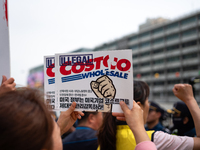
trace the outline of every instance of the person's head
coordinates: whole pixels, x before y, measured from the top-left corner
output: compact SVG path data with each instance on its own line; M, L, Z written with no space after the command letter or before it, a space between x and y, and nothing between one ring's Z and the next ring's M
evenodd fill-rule
M134 81L134 88L133 86L134 90L133 93L134 99L137 103L143 110L144 123L146 122L149 110L149 103L148 99L150 90L149 92L149 86L147 85L148 84L142 81Z
M1 150L13 150L17 149L30 150L42 150L40 149L47 150L58 150L62 149L62 145L61 141L59 128L53 120L47 108L44 103L43 99L43 95L37 90L25 88L20 89L3 94L0 97L0 121L1 119L0 128L0 144Z
M84 117L83 115L81 119L79 119L78 124L80 126L86 126L91 128L95 130L98 130L102 124L103 119L103 115L102 112L84 112Z
M154 102L150 102L150 106L149 113L147 119L147 123L146 121L147 124L158 123L164 112L164 111L158 104Z
M110 113L105 113L103 119L103 123L99 130L98 137L98 142L102 150L116 150L116 125L121 123L116 120L116 117L112 116L112 114ZM143 109L144 122L146 122L146 119L148 115L149 109L148 97L149 95L149 87L145 82L141 81L134 81L133 88L134 89L133 93L134 99L139 106Z
M172 110L168 110L168 112L173 114L173 120L174 128L179 130L179 132L186 132L194 128L194 124L193 119L189 110L187 106L184 102L178 102L174 103L174 106Z

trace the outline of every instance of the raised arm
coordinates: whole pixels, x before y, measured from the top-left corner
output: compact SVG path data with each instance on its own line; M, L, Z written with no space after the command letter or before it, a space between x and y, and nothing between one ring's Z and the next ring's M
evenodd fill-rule
M200 149L200 110L198 105L193 95L193 93L192 86L188 84L178 84L174 85L173 91L175 96L184 102L185 102L185 103L189 109L191 114L193 118L194 124L195 125L196 133L197 137L194 138L194 148L192 149L197 150L195 149Z
M117 113L113 113L113 116L116 116L118 120L125 121L126 121L133 133L136 141L137 146L136 146L135 150L147 149L146 148L147 146L149 150L156 150L156 147L154 143L150 141L149 137L148 136L144 127L143 112L143 111L138 104L134 101L133 102L133 108L130 110L126 104L122 101L121 100L120 105L121 107L124 113L125 114Z

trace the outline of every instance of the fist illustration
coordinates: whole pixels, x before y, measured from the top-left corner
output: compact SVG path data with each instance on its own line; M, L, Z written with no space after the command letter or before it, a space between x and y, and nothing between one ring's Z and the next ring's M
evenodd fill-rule
M91 88L97 97L102 98L107 98L114 99L116 92L116 90L111 79L107 76L106 75L102 76L95 81L92 81L90 84Z
M105 98L114 99L116 94L116 92L115 85L114 87L112 80L107 76L106 75L99 77L96 81L92 81L90 84L92 90L95 94L96 96L100 98L104 98L104 111L108 112L109 111L111 110L111 104L108 104L106 108L105 103Z

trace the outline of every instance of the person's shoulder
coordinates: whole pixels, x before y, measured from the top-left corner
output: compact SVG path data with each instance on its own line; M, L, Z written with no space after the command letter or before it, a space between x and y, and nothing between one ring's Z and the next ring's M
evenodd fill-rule
M63 143L70 142L75 139L76 135L76 129L75 131L69 134L69 135L62 139Z
M172 132L167 128L165 127L159 122L154 129L156 131L162 131L170 134Z
M71 142L74 141L78 141L92 139L96 139L97 137L96 135L97 131L87 127L82 128L84 127L77 127L77 129L73 132L63 139L63 143Z

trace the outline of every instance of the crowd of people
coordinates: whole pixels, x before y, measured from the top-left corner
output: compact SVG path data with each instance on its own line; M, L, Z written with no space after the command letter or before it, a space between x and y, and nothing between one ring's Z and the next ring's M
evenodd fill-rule
M7 150L75 150L79 149L86 150L119 150L123 149L130 150L134 149L138 150L142 150L146 149L151 150L170 150L185 150L200 149L200 109L194 97L191 85L187 84L175 84L173 90L174 95L181 100L173 105L175 106L167 113L171 113L174 126L169 130L162 125L161 121L165 110L154 102L149 103L148 99L150 90L148 85L142 81L133 81L134 92L133 108L130 110L126 104L122 101L120 103L123 113L82 112L80 111L75 111L76 104L74 101L67 111L62 112L57 120L52 117L52 113L48 110L44 103L44 95L38 90L25 87L21 88L15 88L16 84L13 77L8 79L3 75L1 86L0 84L0 133L0 150ZM67 132L73 127L73 129L71 133L66 136L62 137ZM79 124L75 127L72 126L76 123Z

